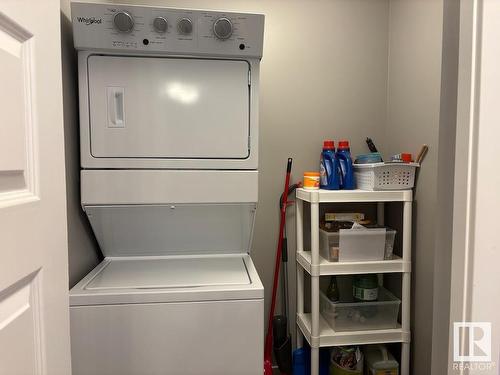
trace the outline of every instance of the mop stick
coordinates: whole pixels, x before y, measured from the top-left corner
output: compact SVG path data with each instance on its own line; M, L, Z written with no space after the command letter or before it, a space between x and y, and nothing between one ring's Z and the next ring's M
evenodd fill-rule
M275 266L273 282L273 286L271 304L269 315L264 355L264 375L272 375L272 323L275 310L276 298L281 260L282 246L284 228L286 221L286 211L288 196L288 190L291 172L292 162L292 158L288 158L283 197L283 204L281 208L279 238L276 253Z

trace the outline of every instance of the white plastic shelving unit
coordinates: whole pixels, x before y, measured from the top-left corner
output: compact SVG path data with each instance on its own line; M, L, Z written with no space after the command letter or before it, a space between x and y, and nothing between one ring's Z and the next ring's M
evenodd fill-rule
M319 348L323 347L343 345L357 345L398 342L402 343L401 359L401 375L409 375L410 343L410 309L411 255L411 226L413 194L411 190L391 191L364 191L360 190L342 191L316 190L297 189L296 193L297 279L297 325L300 331L297 335L297 346L302 348L304 336L311 347L311 375L318 375L319 369ZM377 219L380 224L384 224L384 202L403 202L403 246L402 258L396 257L392 260L361 262L330 262L321 257L319 253L319 204L324 203L356 203L377 202ZM335 332L321 316L319 310L319 277L328 275L365 274L368 273L402 273L402 298L401 325L394 329ZM311 231L311 251L303 251L303 225L304 201L310 203ZM304 313L304 270L311 275L311 313Z

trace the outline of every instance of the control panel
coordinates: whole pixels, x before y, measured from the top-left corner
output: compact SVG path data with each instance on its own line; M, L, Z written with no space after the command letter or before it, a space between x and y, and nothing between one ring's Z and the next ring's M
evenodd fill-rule
M140 53L169 54L193 54L217 56L234 56L261 57L263 40L264 16L260 14L255 14L153 7L145 6L72 2L71 6L75 48L81 50L127 51Z

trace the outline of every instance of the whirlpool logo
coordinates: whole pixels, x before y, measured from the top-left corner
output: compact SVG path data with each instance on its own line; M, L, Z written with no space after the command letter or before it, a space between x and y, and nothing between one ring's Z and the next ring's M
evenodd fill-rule
M83 23L87 25L100 24L102 23L102 18L88 17L77 17L77 21L80 23Z

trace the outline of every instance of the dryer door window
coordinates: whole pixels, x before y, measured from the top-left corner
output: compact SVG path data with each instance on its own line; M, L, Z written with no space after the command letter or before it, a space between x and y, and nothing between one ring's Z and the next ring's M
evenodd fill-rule
M176 58L103 56L92 55L88 58L91 153L95 158L160 158L183 159L246 159L249 155L249 66L245 61Z

